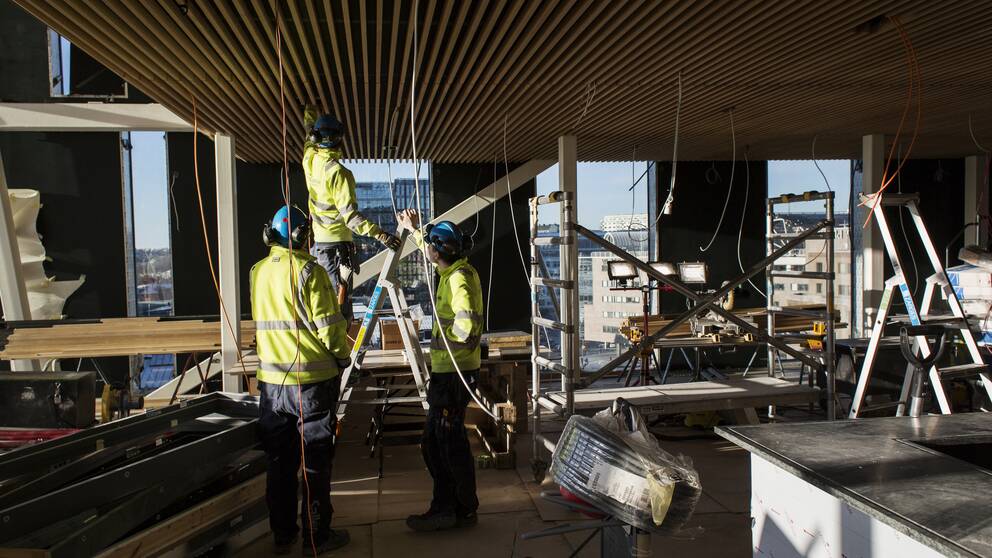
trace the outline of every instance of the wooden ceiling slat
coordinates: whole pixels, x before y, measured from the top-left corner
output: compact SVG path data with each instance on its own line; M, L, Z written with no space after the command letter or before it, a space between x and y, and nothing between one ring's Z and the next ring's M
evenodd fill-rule
M982 60L992 53L992 14L967 1L873 0L855 4L806 0L779 2L546 0L499 0L457 3L453 0L309 1L231 0L191 3L186 15L172 2L15 0L140 89L188 120L195 94L204 130L229 132L237 138L239 155L251 161L281 161L282 143L275 28L282 21L290 150L300 149L299 106L310 101L337 115L347 127L346 155L355 158L382 158L387 145L395 146L394 157L411 157L409 120L411 64L417 63L416 121L418 156L439 161L485 162L502 151L503 121L508 119L508 157L515 160L554 155L557 135L576 132L583 160L628 159L635 144L640 158L670 158L674 119L675 75L682 69L684 88L680 146L681 158L729 157L727 107L733 106L739 146L750 145L752 157L806 157L814 134L821 157L857 156L862 134L895 131L906 95L906 69L902 44L890 23L869 34L854 34L854 27L874 16L900 15L919 56L924 82L924 118L914 156L974 153L966 118L973 113L976 133L992 136L992 80ZM579 128L575 129L589 83L597 83L597 94ZM413 6L418 6L419 41L413 45Z

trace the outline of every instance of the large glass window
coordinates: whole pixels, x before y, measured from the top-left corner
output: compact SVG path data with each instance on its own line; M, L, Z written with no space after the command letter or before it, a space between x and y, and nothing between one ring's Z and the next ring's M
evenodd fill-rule
M127 235L129 292L128 297L129 316L170 316L174 314L171 247L169 226L171 205L169 201L166 135L162 132L124 132L121 137ZM175 368L174 355L146 355L140 365L139 388L145 392L155 388L173 378Z
M415 168L412 163L405 161L378 162L374 163L362 161L344 161L345 166L353 172L356 182L356 191L359 209L365 216L388 232L395 232L397 228L394 209L399 210L418 207L418 199L421 216L425 223L433 218L430 172L430 166L426 162L419 165L419 178L415 180ZM430 296L425 279L424 262L422 254L418 252L403 260L400 265L399 274L409 305L420 304L425 314L430 314ZM375 285L373 280L361 285L356 285L353 296L356 317L365 311ZM383 246L374 239L355 235L355 239L359 252L359 259L364 261L381 251ZM419 193L416 186L419 181Z
M577 177L577 211L579 223L639 258L649 260L647 201L647 161L615 163L579 163ZM620 327L629 318L643 314L639 293L612 292L605 262L615 258L584 237L578 236L579 262L579 323L583 368L597 369L616 355L616 346L627 344L620 332ZM555 204L540 207L541 235L557 236L560 208ZM537 193L543 194L558 190L558 169L556 165L537 176ZM540 248L550 275L557 278L559 266L559 247L549 246ZM546 289L542 289L540 303L541 314L548 318L554 315L554 309ZM560 335L548 330L551 347L560 347Z

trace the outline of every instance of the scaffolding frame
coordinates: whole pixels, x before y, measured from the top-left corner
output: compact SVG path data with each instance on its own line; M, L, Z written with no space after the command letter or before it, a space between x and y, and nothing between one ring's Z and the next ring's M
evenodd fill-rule
M805 271L811 260L805 263L802 270L774 270L776 259L769 261L766 270L767 334L769 338L779 338L786 342L800 342L814 337L792 333L776 334L775 317L780 314L806 317L824 321L825 331L821 365L817 367L824 371L826 380L828 421L836 419L835 374L835 298L834 287L835 279L834 264L835 260L834 239L834 192L807 191L801 194L786 194L768 198L766 209L766 255L772 255L783 242L798 236L803 232L775 232L776 206L800 202L825 201L826 207L822 231L805 237L823 239L826 262L825 271ZM821 312L804 309L796 309L775 305L774 277L809 279L825 282L825 311ZM774 363L778 358L781 363L780 351L774 344L768 344L767 351L768 376L774 376ZM815 381L814 374L810 373L810 382Z

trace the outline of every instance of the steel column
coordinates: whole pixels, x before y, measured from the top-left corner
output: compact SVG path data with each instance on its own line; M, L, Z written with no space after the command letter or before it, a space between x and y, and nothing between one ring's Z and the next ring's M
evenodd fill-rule
M562 388L566 393L566 413L570 416L574 411L574 385L580 381L578 310L578 249L575 228L577 221L577 145L575 136L561 136L558 140L559 168L559 188L566 196L560 207L562 229L559 235L570 240L567 244L560 246L560 280L571 282L573 289L560 289L561 312L559 318L561 322L572 326L572 332L562 332L561 337L562 364L568 369L567 376L563 377Z

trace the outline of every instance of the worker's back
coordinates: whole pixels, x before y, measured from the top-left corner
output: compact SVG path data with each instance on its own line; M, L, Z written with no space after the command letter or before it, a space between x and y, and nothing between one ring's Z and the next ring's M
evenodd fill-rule
M442 270L438 270L440 276L436 298L436 311L438 322L434 324L431 348L432 372L451 372L455 370L450 356L454 356L459 370L477 370L481 364L481 353L480 346L483 323L483 299L480 279L477 272L464 257ZM441 330L445 331L446 345L441 338ZM450 347L451 355L447 354Z
M310 383L334 378L338 372L336 361L329 348L342 343L344 336L344 320L341 315L326 272L317 264L314 258L300 251L273 245L268 256L254 265L251 271L251 290L252 316L256 323L256 343L260 362L258 380L269 383L297 382ZM293 372L286 381L286 372Z
M353 189L354 180L350 171L339 162L343 154L338 150L311 146L304 151L303 166L309 194L309 212L313 219L314 240L319 243L348 242L353 241L353 233L348 227L344 217L349 213L357 210L357 206L349 207L338 207L342 201L353 206L356 195Z

